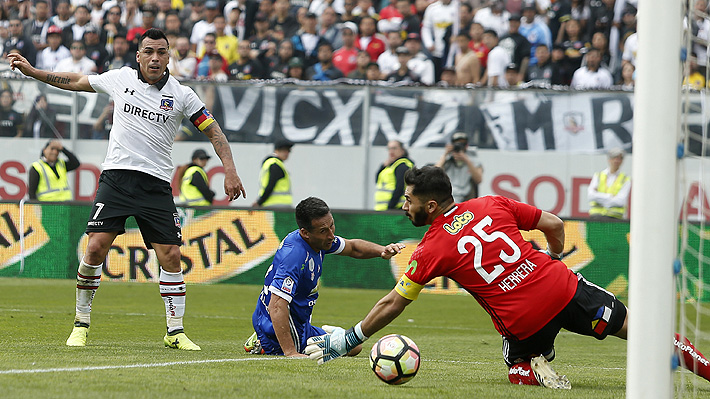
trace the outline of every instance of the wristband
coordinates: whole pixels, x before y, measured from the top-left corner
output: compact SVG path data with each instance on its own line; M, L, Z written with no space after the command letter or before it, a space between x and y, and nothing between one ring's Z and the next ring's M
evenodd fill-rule
M546 251L549 256L553 259L557 260L561 260L563 254L562 252L558 254L551 251L549 247L550 246L548 246Z

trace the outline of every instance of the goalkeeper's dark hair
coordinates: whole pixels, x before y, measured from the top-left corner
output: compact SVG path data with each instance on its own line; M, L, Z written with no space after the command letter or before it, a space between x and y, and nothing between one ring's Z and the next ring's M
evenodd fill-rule
M425 201L434 200L441 206L446 206L449 202L453 202L452 189L450 180L443 169L435 166L428 165L421 168L414 167L406 172L404 178L406 185L412 186L412 195L416 196Z
M323 217L330 213L330 209L326 203L322 199L315 197L308 197L300 202L296 207L295 214L297 224L299 228L302 228L310 231L312 227L312 220Z

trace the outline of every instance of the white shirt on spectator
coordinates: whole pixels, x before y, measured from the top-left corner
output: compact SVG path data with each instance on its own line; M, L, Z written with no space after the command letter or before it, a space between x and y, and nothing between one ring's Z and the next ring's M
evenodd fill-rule
M638 38L637 33L634 33L628 37L624 43L624 51L622 56L622 60L630 62L632 65L636 66L636 56L638 49Z
M204 20L199 20L193 27L190 39L191 44L197 45L197 49L196 53L200 54L202 46L203 46L202 42L207 33L211 33L215 32L215 27L213 23L209 23Z
M71 54L69 50L64 45L60 45L55 52L49 47L43 48L37 56L37 68L42 70L51 71L55 71L55 69L58 64L62 59L71 58Z
M71 72L83 74L87 75L90 74L95 74L97 69L96 65L94 61L85 56L76 63L71 57L60 60L56 65L54 69L55 72Z
M426 8L422 21L421 34L422 45L428 49L433 46L432 56L440 58L444 55L446 44L445 36L451 27L451 36L454 37L458 34L458 24L459 20L458 16L459 4L457 1L453 1L446 5L439 1L435 1Z
M492 12L490 6L477 11L474 18L474 22L481 24L486 30L489 29L493 30L497 33L498 37L501 37L508 33L509 27L508 21L511 14L507 10L503 10L501 14L497 15Z
M421 83L427 85L434 85L436 81L435 78L435 69L433 61L427 58L425 54L421 52L419 52L407 63L407 67L417 75L418 75ZM399 63L398 61L396 68L397 70L399 67Z
M377 60L377 63L380 69L380 72L384 75L388 75L399 68L399 62L396 54L392 50L388 50L379 56Z
M590 70L586 67L581 67L574 72L570 87L577 89L609 89L613 84L613 78L610 72L601 66L596 72Z
M505 71L507 67L511 62L511 57L507 50L499 46L495 46L488 54L487 64L488 86L493 86L492 81L494 77L497 77L497 85L494 87L508 87L508 83L505 77Z

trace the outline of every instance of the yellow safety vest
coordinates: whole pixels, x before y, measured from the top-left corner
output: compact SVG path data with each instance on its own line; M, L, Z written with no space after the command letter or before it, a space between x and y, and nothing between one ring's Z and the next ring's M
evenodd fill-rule
M374 209L377 211L387 210L391 198L397 182L396 183L395 171L397 167L403 163L407 165L410 170L413 166L413 162L406 158L400 158L390 165L384 168L378 175L376 192L375 193L375 205ZM398 202L398 207L402 206L404 202L404 196L401 196Z
M630 178L621 171L614 182L611 186L607 186L607 178L608 176L606 170L598 173L599 181L597 191L601 193L608 193L612 195L618 194L621 189ZM626 206L605 208L595 201L591 201L589 213L591 215L598 215L612 217L620 219L622 218L626 210Z
M260 185L259 198L263 195L269 181L269 170L272 164L278 165L283 171L285 176L277 181L273 190L270 196L261 206L292 206L292 199L290 177L282 160L277 157L271 157L265 160L260 171Z
M32 163L32 167L39 173L39 181L37 189L37 199L40 201L68 201L72 200L72 194L69 187L67 177L66 163L63 159L59 159L55 165L58 176L52 171L50 166L44 160L39 160Z
M202 168L196 165L193 165L186 170L181 182L180 195L180 202L187 205L200 206L209 206L210 202L206 199L204 197L197 187L191 184L192 177L195 173L199 173L203 178L205 182L209 185L208 176Z

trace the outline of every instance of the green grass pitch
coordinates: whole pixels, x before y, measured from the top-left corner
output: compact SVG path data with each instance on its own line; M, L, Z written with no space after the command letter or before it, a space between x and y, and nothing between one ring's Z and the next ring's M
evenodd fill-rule
M251 316L260 287L228 284L188 286L186 332L203 350L199 352L185 352L164 348L162 341L165 329L164 307L156 284L102 283L95 299L88 345L84 348L65 347L65 341L71 331L74 309L74 282L69 280L0 279L0 398L356 398L620 398L625 396L626 342L613 337L603 342L562 331L557 341L557 359L552 363L557 371L570 377L572 391L558 392L537 387L511 385L507 379L506 368L501 359L501 341L487 315L469 295L422 295L392 324L366 342L364 351L358 357L341 359L319 366L311 361L245 354L241 344L251 333ZM389 386L379 381L369 369L367 355L375 340L388 333L399 333L411 337L421 349L423 362L418 375L404 386ZM360 320L385 291L323 288L313 316L313 325L330 324L348 327ZM684 372L685 383L702 396L710 394L710 384Z

